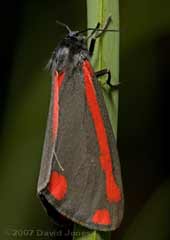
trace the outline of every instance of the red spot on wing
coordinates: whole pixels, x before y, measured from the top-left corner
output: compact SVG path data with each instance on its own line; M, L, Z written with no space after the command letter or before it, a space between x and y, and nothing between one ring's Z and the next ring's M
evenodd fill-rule
M62 175L56 171L52 171L50 178L49 184L48 187L48 191L52 194L54 198L58 200L62 200L65 196L67 191L67 181L65 177L65 176Z
M103 120L100 109L97 99L95 89L92 80L93 73L90 65L88 61L87 60L83 62L83 69L85 85L86 93L87 103L89 107L94 124L96 132L98 142L100 151L100 162L103 172L104 170L106 181L106 193L108 201L112 202L116 202L120 201L121 197L121 193L119 188L116 182L112 172L112 163L109 146L106 131L105 129Z
M111 220L109 212L107 209L99 209L98 211L97 209L92 218L93 223L98 224L108 225L111 224Z
M52 136L53 142L55 141L57 133L58 127L58 121L59 107L59 103L58 105L59 99L59 93L64 77L64 72L63 72L60 74L59 75L57 71L55 73L53 87L53 108L52 125Z

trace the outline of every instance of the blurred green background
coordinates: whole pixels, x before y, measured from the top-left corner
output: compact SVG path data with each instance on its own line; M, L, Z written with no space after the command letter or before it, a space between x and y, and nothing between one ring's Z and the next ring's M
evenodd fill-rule
M15 1L3 3L1 7L1 33L1 66L0 131L0 234L3 239L60 239L64 238L58 230L58 236L50 237L44 234L56 229L43 210L36 195L36 189L47 117L50 94L50 88L51 80L49 74L43 69L57 43L65 35L65 30L55 24L55 19L61 20L66 23L74 30L86 28L86 1L72 0L61 0L40 1L26 0L24 1ZM120 155L125 196L125 213L123 222L119 229L112 234L112 238L117 240L170 239L170 230L169 226L170 216L170 191L169 134L169 97L170 59L170 1L146 0L141 1L129 0L125 1L120 0L120 79L121 85L119 107L118 136L118 144Z

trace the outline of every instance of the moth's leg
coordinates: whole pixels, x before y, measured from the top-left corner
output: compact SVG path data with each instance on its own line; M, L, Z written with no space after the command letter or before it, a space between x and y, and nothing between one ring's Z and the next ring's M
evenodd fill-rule
M89 36L87 36L86 41L94 35L98 30L100 26L100 25L99 21L96 26L93 30ZM90 28L87 28L87 32L88 30Z
M106 83L113 89L111 90L118 90L120 83L116 84L112 85L114 84L111 84L111 74L110 70L106 69L102 69L102 70L95 72L95 74L97 78L103 76L107 74L108 76Z
M103 28L99 33L97 32L99 28L100 24L99 22L96 27L90 36L90 37L95 34L95 35L91 40L89 50L89 54L91 58L92 56L94 51L96 39L100 37L106 32L109 25L111 21L111 16L109 16L104 24Z
M91 58L92 56L93 55L95 46L96 40L95 38L92 38L90 42L89 50L89 54Z
M95 38L99 38L100 37L106 32L108 27L112 20L111 16L109 16L106 20L103 27L102 31L101 31L98 33L96 33ZM113 31L115 31L114 29Z
M92 32L87 38L86 40L89 40L87 39L91 38L89 49L89 52L90 58L93 54L96 40L96 33L100 26L100 25L99 21L96 26ZM94 37L91 36L95 35Z
M96 39L100 37L107 31L115 32L119 32L119 30L113 30L115 29L111 30L107 29L112 20L111 16L109 16L106 20L102 29L99 29L100 23L98 23L96 27L93 31L87 38L88 39L93 36L93 38L91 38L91 39L89 50L89 54L91 58L92 56L94 51Z

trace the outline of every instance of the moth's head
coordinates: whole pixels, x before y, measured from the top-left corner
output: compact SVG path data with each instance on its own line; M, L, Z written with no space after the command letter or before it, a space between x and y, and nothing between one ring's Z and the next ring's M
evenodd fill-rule
M72 31L68 33L66 37L68 39L72 39L74 42L74 40L80 42L84 42L84 41L86 37L83 35L78 31Z
M66 28L68 32L68 33L65 38L66 39L70 39L74 41L74 40L80 42L84 42L84 41L86 37L80 33L83 31L72 31L69 27L69 26L61 22L57 21L56 21L58 24Z

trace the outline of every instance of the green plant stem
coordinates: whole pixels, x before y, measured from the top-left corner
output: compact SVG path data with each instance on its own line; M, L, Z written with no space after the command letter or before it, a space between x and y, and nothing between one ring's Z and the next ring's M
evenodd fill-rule
M104 68L109 68L111 72L112 80L112 84L115 84L119 82L119 32L106 32L103 37L98 40L96 44L95 51L91 62L95 70L100 70ZM109 24L109 29L119 29L119 9L118 0L92 0L94 1L87 0L87 9L88 23L88 27L94 27L97 22L104 23L108 16L112 16L112 21L110 25ZM108 92L106 87L103 91L110 118L115 135L117 135L117 131L118 109L118 92ZM105 82L105 78L101 79L101 81Z

